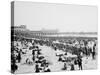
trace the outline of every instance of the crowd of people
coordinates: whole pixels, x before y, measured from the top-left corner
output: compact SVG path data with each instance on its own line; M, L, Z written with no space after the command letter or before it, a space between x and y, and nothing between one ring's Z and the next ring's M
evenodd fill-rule
M59 62L63 63L63 68L62 66L61 70L68 70L68 65L69 67L70 65L70 69L69 70L76 70L75 67L75 65L77 65L79 70L82 70L83 69L82 62L83 60L82 59L83 57L87 57L87 60L91 55L93 61L94 60L96 59L97 51L97 39L73 39L75 38L71 39L59 39L53 38L55 39L47 38L30 38L20 37L14 36L14 38L11 42L11 72L14 73L18 70L19 66L18 64L21 64L34 65L34 72L51 72L52 70L49 66L53 64L52 62L48 61L49 59L47 60L45 56L44 56L42 52L44 50L39 47L42 46L50 47L53 51L54 49L55 55L57 58L57 62Z

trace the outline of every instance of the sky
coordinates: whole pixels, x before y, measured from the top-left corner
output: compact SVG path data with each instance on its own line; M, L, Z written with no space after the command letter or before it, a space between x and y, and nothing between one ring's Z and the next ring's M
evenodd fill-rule
M39 30L43 29L50 30L59 30L59 32L97 32L98 22L98 12L97 12L98 10L96 6L92 6L78 5L63 4L47 3L42 3L32 2L28 2L16 1L14 4L14 25L17 26L22 25L26 25L28 29L33 30Z

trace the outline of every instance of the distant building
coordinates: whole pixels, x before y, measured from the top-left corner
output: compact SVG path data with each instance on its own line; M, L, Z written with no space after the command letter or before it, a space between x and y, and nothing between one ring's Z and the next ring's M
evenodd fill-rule
M22 25L18 26L12 26L11 29L17 31L24 31L28 30L26 26L27 25Z

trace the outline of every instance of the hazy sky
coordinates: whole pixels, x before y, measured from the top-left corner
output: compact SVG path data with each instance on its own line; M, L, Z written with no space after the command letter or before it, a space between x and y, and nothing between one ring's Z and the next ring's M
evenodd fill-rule
M83 6L77 5L61 4L40 3L28 2L15 2L14 17L14 25L26 25L28 29L35 30L40 30L44 28L45 29L57 29L62 32L90 32L97 32L97 15L98 17L97 12L97 7L95 6Z

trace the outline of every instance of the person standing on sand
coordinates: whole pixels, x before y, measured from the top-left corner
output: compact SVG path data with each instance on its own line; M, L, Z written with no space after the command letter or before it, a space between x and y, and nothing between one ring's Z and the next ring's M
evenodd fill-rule
M74 64L71 64L71 68L72 72L74 69L75 71Z
M82 60L80 56L78 56L78 61L77 59L78 62L79 70L82 70Z

